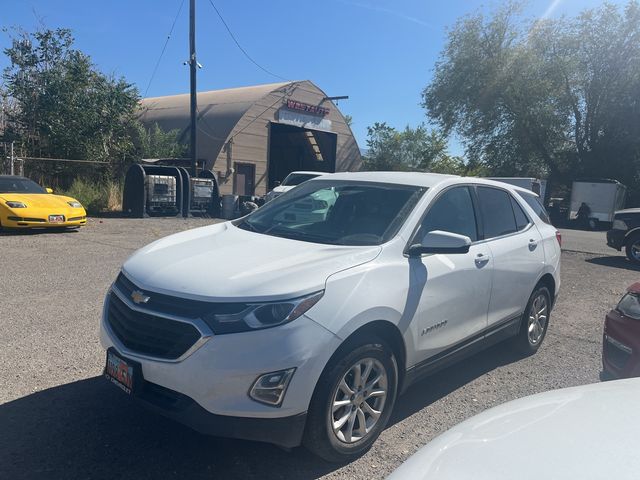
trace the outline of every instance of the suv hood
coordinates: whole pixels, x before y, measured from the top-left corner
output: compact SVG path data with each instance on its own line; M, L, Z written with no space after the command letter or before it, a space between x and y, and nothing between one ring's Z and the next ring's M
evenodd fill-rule
M227 222L183 232L159 240L134 253L124 264L123 271L126 276L142 289L198 300L219 301L267 301L298 297L324 288L326 280L332 274L373 260L381 250L380 246L362 247L325 245L282 238L246 231Z

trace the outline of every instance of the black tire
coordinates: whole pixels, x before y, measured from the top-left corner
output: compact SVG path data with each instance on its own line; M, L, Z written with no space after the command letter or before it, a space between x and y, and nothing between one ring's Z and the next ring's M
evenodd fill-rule
M640 233L635 233L630 236L625 242L625 253L628 259L636 265L640 265ZM638 252L634 254L634 249Z
M380 339L373 336L360 339L355 343L346 344L326 367L316 387L310 406L303 440L303 444L308 450L329 462L344 463L352 460L364 454L376 440L385 427L392 412L397 394L398 380L398 366L392 350ZM333 400L343 391L338 387L344 377L351 374L353 367L361 360L366 362L365 358L372 360L385 370L387 382L386 396L380 415L369 431L360 438L349 443L340 439L333 429L334 414L340 416L354 411L359 426L360 422L355 406L348 405L333 412ZM362 402L370 402L373 397ZM352 396L355 402L360 401Z
M600 223L599 225L599 220L596 218L590 218L587 223L590 230L594 231L599 229Z
M528 301L521 323L518 335L514 339L514 345L520 354L527 356L535 354L540 347L546 335L549 323L552 306L550 293L547 287L539 284L532 293ZM544 299L546 311L545 314L544 325L540 328L540 318L535 316L540 310L540 305L537 300L541 297ZM537 338L536 342L532 338Z

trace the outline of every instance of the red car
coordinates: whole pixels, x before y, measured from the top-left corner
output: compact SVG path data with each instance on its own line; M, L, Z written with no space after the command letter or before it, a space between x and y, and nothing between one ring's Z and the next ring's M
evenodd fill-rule
M619 378L640 377L640 282L631 285L616 307L607 314L605 321L603 339L603 378Z

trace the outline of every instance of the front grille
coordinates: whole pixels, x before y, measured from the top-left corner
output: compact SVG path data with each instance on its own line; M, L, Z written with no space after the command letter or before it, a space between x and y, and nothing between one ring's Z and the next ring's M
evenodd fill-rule
M190 398L177 392L145 380L138 394L138 396L145 401L165 410L176 411L182 410L187 405L193 401Z
M124 346L134 352L169 360L177 359L190 349L200 339L200 332L191 324L136 311L129 308L116 294L112 293L109 300L107 319L109 325L114 334Z
M13 221L24 222L34 222L45 223L46 221L45 219L37 218L32 218L28 217L22 218L24 217L9 216L8 219Z
M147 308L152 311L160 312L191 319L200 318L204 318L214 313L225 314L231 314L241 312L247 308L246 304L236 303L218 303L194 300L162 294L154 292L142 292L147 294L151 298L143 305ZM121 273L120 273L114 285L126 298L130 298L133 291L138 290L143 291Z
M604 353L607 360L618 369L623 369L625 366L631 354L615 345L610 339L610 338L606 336L604 344Z

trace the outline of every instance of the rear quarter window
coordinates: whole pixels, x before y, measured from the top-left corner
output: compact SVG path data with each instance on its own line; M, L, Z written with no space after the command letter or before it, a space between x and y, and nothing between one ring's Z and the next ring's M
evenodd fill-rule
M537 196L518 191L518 195L531 207L539 218L544 222L551 225L551 221L549 216L545 208L540 200Z

